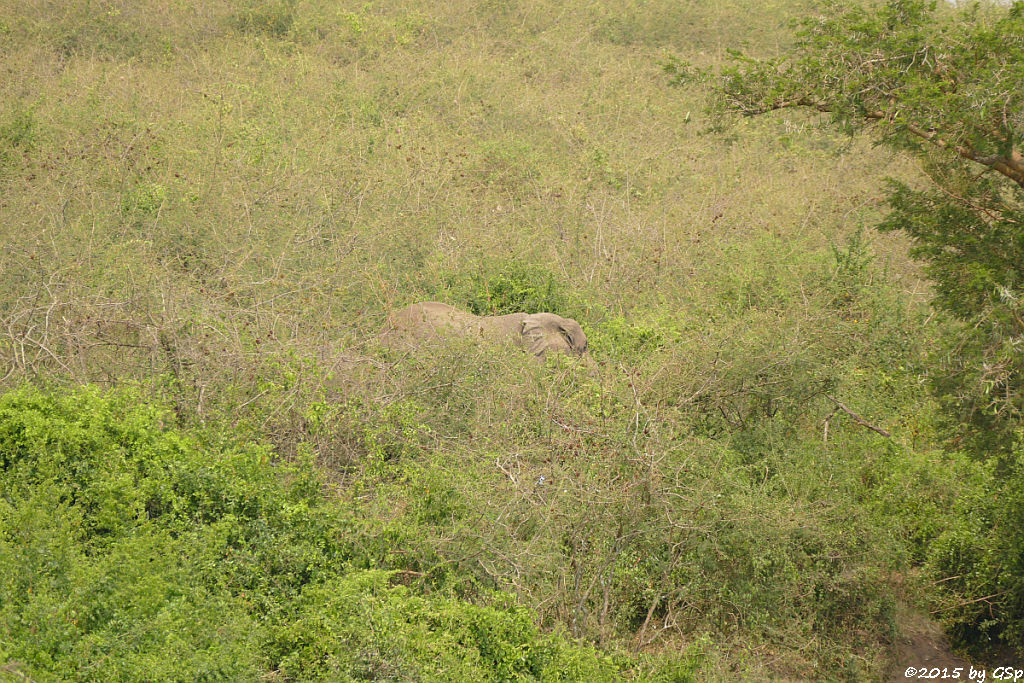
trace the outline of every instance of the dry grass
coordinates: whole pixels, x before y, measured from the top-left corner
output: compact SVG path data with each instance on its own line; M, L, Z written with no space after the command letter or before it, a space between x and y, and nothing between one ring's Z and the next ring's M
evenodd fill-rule
M254 343L352 344L376 330L388 307L438 294L445 274L477 271L483 262L514 259L545 265L587 304L614 313L706 314L723 279L755 262L802 268L873 213L879 152L813 131L810 121L745 121L728 136L708 135L697 95L666 87L656 63L664 48L713 62L712 40L741 26L741 7L692 8L691 21L715 17L701 32L689 24L672 33L651 5L636 15L604 8L573 10L499 3L449 7L447 15L380 5L352 14L300 2L285 40L240 31L228 8L206 9L207 17L175 6L151 10L170 25L150 27L146 12L113 3L71 55L37 44L49 22L82 32L74 17L21 8L6 35L5 121L27 112L33 122L31 146L4 167L5 291L33 298L46 282L50 293L33 300L34 312L10 323L5 362L19 375L82 348L90 324L62 314L60 330L44 314L68 305L101 321L132 322L149 348L131 360L148 376L159 331L177 337L183 324L198 323L224 343L214 352L258 356ZM145 34L141 27L170 36L171 47L159 54L119 55L121 33ZM99 380L85 360L76 379ZM766 9L762 26L782 21Z

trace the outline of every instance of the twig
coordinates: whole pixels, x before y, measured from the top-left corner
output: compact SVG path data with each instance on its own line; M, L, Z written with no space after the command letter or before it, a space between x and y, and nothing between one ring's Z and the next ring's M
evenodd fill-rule
M831 419L839 412L839 408L837 407L822 421L823 429L823 442L827 444L828 439L828 435L830 424Z
M968 605L989 600L991 598L998 597L1008 592L1008 589L1000 592L979 598L959 603L949 606L930 611L930 614L935 614L950 609L952 609Z
M887 431L872 424L850 409L845 405L830 395L826 394L826 397L836 405L837 409L841 410L851 417L856 423L869 429L885 437L891 437L891 434ZM828 419L831 419L831 414ZM835 411L832 412L834 416Z
M957 575L948 577L938 580L932 582L932 585L937 585L944 582L964 577L963 573L962 575Z
M19 668L24 665L20 662L10 661L0 668L0 673L5 673L19 676L23 680L31 682L34 680L27 675L21 672Z
M662 596L660 594L655 597L650 606L645 619L641 627L635 636L636 650L639 651L644 647L644 636L652 616L659 604Z

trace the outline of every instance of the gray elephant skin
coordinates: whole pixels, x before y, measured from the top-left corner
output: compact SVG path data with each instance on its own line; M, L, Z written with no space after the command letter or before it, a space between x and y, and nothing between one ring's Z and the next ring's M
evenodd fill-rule
M410 348L430 339L445 338L470 337L493 341L511 340L533 355L541 358L548 352L561 352L574 356L581 356L587 352L588 341L580 325L574 320L551 313L516 313L499 316L477 316L440 302L422 302L413 304L391 314L389 327L384 334L384 340L387 345Z

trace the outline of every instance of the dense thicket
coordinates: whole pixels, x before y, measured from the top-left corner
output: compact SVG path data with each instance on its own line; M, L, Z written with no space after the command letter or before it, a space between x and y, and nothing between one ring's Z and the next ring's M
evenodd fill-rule
M1024 2L995 6L975 3L956 11L925 0L892 0L863 6L837 2L823 3L819 14L802 19L793 48L775 59L753 59L734 53L734 64L717 73L694 71L676 59L666 66L681 82L698 75L713 87L717 108L751 116L784 109L803 108L828 114L828 121L849 133L868 131L879 143L917 158L924 178L889 181L888 212L877 228L905 233L913 242L912 255L923 261L940 309L964 322L937 339L926 371L936 394L949 410L949 425L956 436L951 443L996 469L989 502L972 501L982 520L966 523L971 532L946 534L934 544L935 566L961 586L970 606L952 619L959 634L970 641L983 641L994 632L1017 644L1024 635L1024 552L1020 544L1020 483L1024 467L1014 443L1019 440L1024 396L1024 304L1024 151Z
M110 424L117 445L118 419L86 421L109 400L65 391L80 384L132 389L138 401L168 407L152 443L183 442L152 460L120 444L105 456L40 450L5 473L5 483L39 497L29 517L108 497L131 505L82 511L129 536L92 536L70 523L48 546L26 517L2 528L14 556L50 548L73 576L49 587L44 611L113 594L89 635L66 639L82 654L105 642L97 667L124 672L146 652L186 652L181 661L229 661L215 642L231 643L245 671L295 678L346 671L355 676L428 675L428 642L440 677L596 671L637 678L884 678L909 612L962 615L989 607L957 574L985 569L992 537L980 532L1012 521L989 493L1000 472L943 446L943 411L926 389L935 372L928 349L957 326L934 313L903 236L866 229L881 217L879 165L909 184L917 173L905 156L817 127L803 115L748 119L729 130L711 130L702 92L667 88L658 63L668 50L710 69L736 44L769 56L792 42L788 19L807 10L803 0L751 5L747 0L602 2L385 0L346 9L325 0L0 2L0 388L34 384L56 393L15 395L10 421ZM463 340L404 355L381 347L377 338L388 311L418 300L442 300L482 314L545 309L578 319L589 337L593 364L532 359ZM58 638L33 643L31 625L18 621L0 666L73 667ZM215 636L197 625L137 631L136 615L162 613L172 623L191 606L227 629ZM135 564L106 552L128 547L162 567L151 591ZM61 491L84 476L96 483L87 500L60 501ZM30 484L27 461L51 478ZM192 551L160 561L182 539ZM173 674L171 657L145 664ZM418 617L391 623L400 606Z
M1009 449L1024 406L1019 341L1024 335L1021 302L1024 219L1024 3L1017 2L1005 8L976 3L955 12L926 0L896 0L864 6L825 2L819 15L803 20L793 51L773 60L742 59L716 77L719 106L748 116L797 107L828 113L832 122L849 133L868 129L882 144L909 152L920 160L927 182L892 181L887 200L892 210L878 228L904 231L914 242L913 254L924 261L941 307L968 323L964 332L946 341L946 354L936 381L940 394L957 409L959 420L980 450ZM677 60L668 68L684 80L692 74Z
M467 680L606 680L618 677L612 660L558 637L540 634L530 613L504 594L482 595L479 606L402 586L403 573L378 569L358 539L356 510L326 492L323 480L308 463L275 461L269 449L250 444L210 444L165 426L172 417L166 409L141 402L135 393L103 395L93 389L58 395L24 389L0 398L0 655L5 673L33 680L254 680L270 674L291 680L428 679L439 677Z

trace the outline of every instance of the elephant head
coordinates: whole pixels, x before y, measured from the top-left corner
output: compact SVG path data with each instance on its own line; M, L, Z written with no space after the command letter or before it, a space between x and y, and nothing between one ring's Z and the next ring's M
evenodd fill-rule
M550 350L580 356L587 352L587 339L580 325L574 320L549 313L524 314L518 313L500 316L477 316L438 302L423 302L414 304L392 314L389 328L383 335L385 342L392 345L414 346L423 341L438 337L478 337L497 341L510 339L535 356L542 357Z
M548 313L527 314L523 319L520 332L522 345L532 354L541 357L548 351L560 351L570 355L581 356L588 351L588 341L581 327L575 320Z

